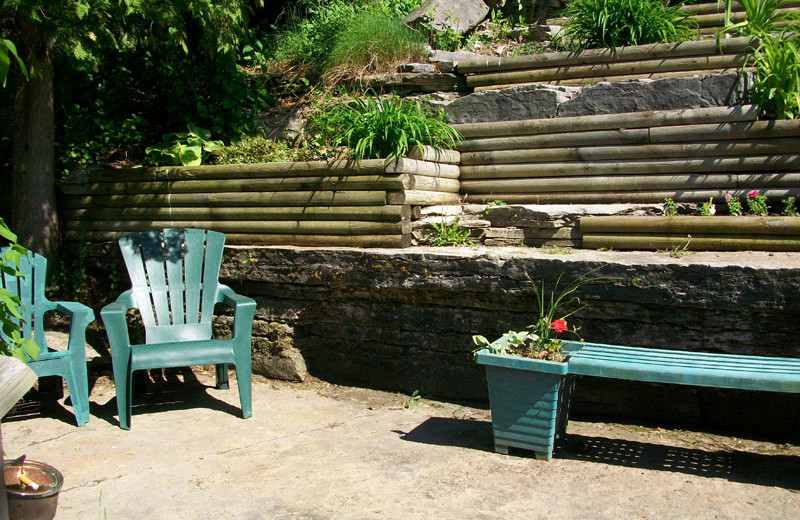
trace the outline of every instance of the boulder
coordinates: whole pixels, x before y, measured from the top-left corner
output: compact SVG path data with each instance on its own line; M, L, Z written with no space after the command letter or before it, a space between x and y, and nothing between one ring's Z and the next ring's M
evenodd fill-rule
M573 98L580 91L579 87L541 85L526 85L498 90L490 90L471 94L458 99L448 105L445 109L448 120L451 124L550 118L558 116L558 106Z
M418 25L425 24L438 31L451 30L460 35L465 34L485 19L489 12L489 7L481 0L425 0L421 6L407 16L404 21L411 25Z
M601 83L585 88L574 98L561 104L558 109L559 117L660 110L699 108L717 106L730 106L743 102L744 90L739 82L737 72L722 74L712 74L651 80L647 79L612 83Z

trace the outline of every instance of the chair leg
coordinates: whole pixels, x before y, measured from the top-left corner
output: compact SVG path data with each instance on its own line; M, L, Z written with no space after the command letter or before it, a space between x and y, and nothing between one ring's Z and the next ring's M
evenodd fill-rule
M112 352L112 361L119 419L119 425L121 429L129 430L132 409L133 375L130 369L130 355L116 355L116 358Z
M229 381L228 368L227 364L216 364L216 389L229 389Z
M88 392L88 379L86 363L72 363L69 372L65 377L66 384L78 426L83 426L89 421L90 415Z
M252 413L252 375L250 345L249 338L247 344L247 349L234 349L234 355L236 362L235 370L236 368L237 383L243 417L245 419L251 417Z

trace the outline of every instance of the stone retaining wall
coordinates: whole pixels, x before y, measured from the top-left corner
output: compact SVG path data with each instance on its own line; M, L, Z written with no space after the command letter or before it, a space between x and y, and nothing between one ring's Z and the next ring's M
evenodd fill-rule
M566 280L605 263L604 274L620 278L587 287L583 295L588 307L573 321L591 341L665 348L794 357L800 355L800 258L795 254L740 253L735 256L701 252L674 259L666 254L580 251L556 256L519 248L479 249L414 248L403 250L352 250L236 247L228 250L222 272L227 284L258 300L254 362L257 370L269 376L291 377L285 371L295 366L301 377L304 363L312 375L329 380L409 392L419 390L425 395L457 400L486 400L486 387L482 370L472 361L472 334L491 336L531 323L536 304L525 273L552 284L562 271ZM577 411L695 424L707 421L714 426L794 428L792 416L800 411L800 400L793 396L707 390L586 379L579 382ZM733 403L749 414L727 413Z

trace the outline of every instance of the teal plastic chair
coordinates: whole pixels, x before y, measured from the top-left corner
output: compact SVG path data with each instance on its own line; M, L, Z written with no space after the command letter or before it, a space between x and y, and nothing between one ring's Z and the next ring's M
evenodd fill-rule
M23 322L21 326L22 337L33 339L39 347L38 360L28 360L28 365L38 377L59 376L63 378L66 384L78 426L83 426L88 422L90 417L85 335L86 327L95 320L94 312L87 306L76 302L48 301L45 295L47 260L44 256L30 252L25 256L21 256L19 270L23 277L18 277L8 274L2 274L2 285L13 296L18 296L23 307L22 312ZM48 348L44 330L44 314L53 311L70 317L68 346L66 350L55 350ZM4 247L1 251L3 255L8 248Z
M138 370L204 365L216 365L217 388L228 388L228 363L235 366L243 418L251 417L251 338L256 301L240 295L218 281L225 238L222 233L198 229L169 228L159 231L144 232L123 237L118 241L133 288L122 293L115 302L104 307L101 312L110 344L120 427L129 430L132 406L133 373ZM222 339L212 339L212 322L214 307L219 302L234 309L233 337ZM145 343L131 345L126 316L129 309L138 309L145 330Z

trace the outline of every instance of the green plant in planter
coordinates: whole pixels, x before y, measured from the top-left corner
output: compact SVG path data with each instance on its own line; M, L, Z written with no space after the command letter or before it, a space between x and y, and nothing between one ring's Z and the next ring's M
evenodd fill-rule
M748 193L746 200L749 212L754 215L763 216L768 216L768 211L767 198L756 190L753 190Z
M0 287L0 325L2 332L0 339L0 354L12 356L24 362L30 359L37 360L39 352L37 344L31 339L21 338L20 324L23 319L21 310L23 306L18 296L12 294L4 287ZM0 217L0 235L10 243L9 248L2 256L0 267L3 277L18 277L22 276L19 270L20 258L27 255L28 251L17 243L17 237L8 227Z
M755 66L755 71L750 92L752 100L759 107L759 111L763 117L782 119L795 119L800 117L800 51L797 46L798 37L789 37L786 32L778 36L764 35L759 38L759 42L752 56L748 61L748 66Z
M679 10L682 4L669 5L661 0L572 0L562 12L568 19L557 45L572 50L595 48L608 48L655 43L680 42L691 39L696 24L690 17Z
M414 145L427 145L437 148L452 148L461 138L460 134L444 121L443 111L437 113L423 107L419 101L406 101L394 96L381 98L373 94L355 100L351 103L340 103L323 109L312 117L311 129L318 132L335 146L345 146L349 148L351 157L356 161L374 158L396 158L404 156Z
M161 144L148 147L145 152L152 162L157 165L177 166L181 165L188 166L194 166L201 165L210 155L215 154L225 145L220 140L210 140L211 132L189 123L185 132L176 132L164 134Z
M712 216L716 214L716 207L713 201L713 197L710 197L708 201L702 204L699 211L701 216Z
M797 197L787 197L783 202L783 207L782 214L788 216L796 216L800 215L797 208L796 201Z
M725 197L725 201L728 207L728 212L730 216L742 216L742 207L741 203L737 197L730 194L726 192Z
M527 327L528 331L510 331L502 335L500 339L493 342L481 335L473 335L473 342L478 347L475 351L486 349L492 354L511 355L554 361L563 361L565 357L562 351L564 340L554 336L564 333L570 333L580 341L583 339L578 335L579 327L568 328L567 319L586 307L575 293L583 286L601 280L607 280L612 278L594 276L594 274L605 266L600 266L577 277L570 282L559 292L562 275L557 278L553 286L552 291L548 292L544 281L536 282L529 277L536 299L538 316L535 322Z

